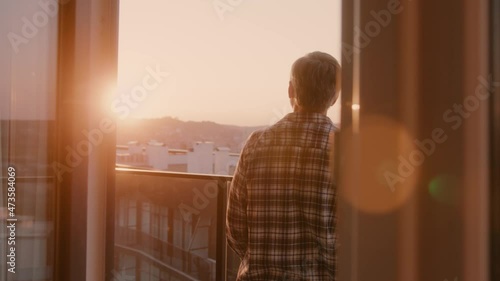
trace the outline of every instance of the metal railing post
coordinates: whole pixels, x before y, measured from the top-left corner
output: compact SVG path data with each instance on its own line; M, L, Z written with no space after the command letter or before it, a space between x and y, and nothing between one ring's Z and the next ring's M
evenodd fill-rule
M226 255L227 251L226 240L225 224L227 200L227 189L228 181L224 179L218 179L217 208L217 239L216 243L217 247L216 256L216 281L223 281L227 280L227 264Z

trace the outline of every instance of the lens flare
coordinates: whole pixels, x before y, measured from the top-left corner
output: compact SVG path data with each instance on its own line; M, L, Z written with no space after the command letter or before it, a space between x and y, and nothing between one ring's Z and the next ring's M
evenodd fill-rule
M419 174L419 167L413 166L409 167L406 163L401 163L399 155L406 155L415 149L411 136L403 125L387 117L376 116L367 116L361 124L358 137L354 128L345 128L341 160L341 178L340 193L342 197L354 207L366 213L386 213L394 211L406 203L414 192Z
M459 181L456 176L448 175L440 175L433 178L430 182L428 186L429 193L432 198L437 201L441 203L453 205L457 203L458 196L459 192Z

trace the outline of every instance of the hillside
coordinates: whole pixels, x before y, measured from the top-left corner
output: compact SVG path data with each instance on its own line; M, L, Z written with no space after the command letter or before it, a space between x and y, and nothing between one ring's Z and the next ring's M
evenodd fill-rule
M192 143L198 141L210 141L215 143L215 146L222 146L229 147L232 152L240 152L242 146L251 132L263 127L245 127L230 125L223 125L208 121L199 122L187 121L183 121L170 117L155 119L132 119L118 122L117 137L117 144L125 144L129 141L136 140L144 144L153 139L164 143L170 148L188 149L192 147Z

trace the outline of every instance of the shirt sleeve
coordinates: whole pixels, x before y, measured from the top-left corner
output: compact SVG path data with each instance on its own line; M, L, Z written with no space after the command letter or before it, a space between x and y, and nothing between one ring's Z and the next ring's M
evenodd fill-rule
M246 179L247 155L248 148L251 138L250 137L242 152L230 186L228 198L226 225L226 231L227 241L229 245L236 253L242 259L247 251L248 237L247 206L247 177Z

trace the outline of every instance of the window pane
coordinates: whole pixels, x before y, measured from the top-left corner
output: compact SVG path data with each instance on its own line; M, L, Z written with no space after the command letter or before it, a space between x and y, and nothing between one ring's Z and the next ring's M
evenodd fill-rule
M4 34L7 40L0 40L0 47L0 176L2 180L0 197L1 203L1 229L6 229L6 224L14 227L10 228L8 245L4 235L1 239L1 253L15 252L15 259L2 254L0 258L0 280L52 280L54 260L54 230L55 182L52 166L54 159L57 53L57 17L58 5L56 1L0 1L0 34ZM7 218L17 219L17 221L6 221Z

